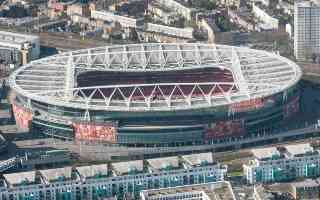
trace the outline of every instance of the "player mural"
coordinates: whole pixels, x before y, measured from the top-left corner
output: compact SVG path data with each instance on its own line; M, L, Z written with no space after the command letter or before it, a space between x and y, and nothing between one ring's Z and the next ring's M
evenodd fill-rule
M32 121L32 112L25 108L26 107L19 106L15 104L12 104L13 111L16 122L19 127L23 129L29 129L30 122Z
M232 120L228 121L220 121L213 123L209 124L207 128L206 127L205 139L208 140L225 137L226 136L239 136L243 134L244 134L245 130L244 125L244 120Z
M115 127L113 124L109 123L102 124L86 122L76 122L78 123L73 123L74 130L75 132L75 136L76 140L96 141L105 141L113 143L116 142L116 138L117 132Z
M249 111L261 108L264 106L264 101L261 99L251 99L253 100L249 100L237 103L231 104L229 108L229 112L232 113L246 112Z
M237 103L231 104L229 107L229 113L235 113L246 112L255 110L260 109L264 107L272 107L275 103L275 99L272 95L271 97L262 98L249 100Z

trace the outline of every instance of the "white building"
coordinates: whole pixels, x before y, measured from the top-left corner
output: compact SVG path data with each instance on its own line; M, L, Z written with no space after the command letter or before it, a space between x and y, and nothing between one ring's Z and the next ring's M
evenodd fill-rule
M38 59L40 55L40 43L39 36L30 35L17 33L8 32L4 31L0 31L0 47L10 48L18 50L22 53L26 53L27 58L24 58L24 56L21 58L26 60L20 63L25 64L24 62L29 62L27 61Z
M234 22L243 28L244 28L249 31L253 31L254 30L254 26L252 22L248 20L249 16L240 11L236 11L229 9L228 10L228 15L233 22Z
M190 27L186 28L179 28L173 27L157 24L149 23L145 23L144 30L146 32L150 32L159 34L163 34L169 36L180 38L191 39L193 38L193 28Z
M254 4L253 3L252 10L252 11L255 17L256 17L262 22L257 25L262 29L267 30L277 30L279 27L279 20L276 18L270 15L264 10L258 6Z
M136 28L137 24L137 20L134 18L127 17L114 14L114 13L106 11L102 11L92 10L91 13L91 18L95 19L104 20L102 21L118 22L122 27L129 28Z
M281 148L272 147L252 150L254 156L254 160L250 160L249 164L243 164L244 175L248 183L252 184L260 182L262 183L275 182L279 182L284 181L293 180L299 177L316 177L320 175L320 156L319 151L314 149L310 144L298 144L294 145L288 145Z
M173 200L195 200L199 199L204 200L215 200L219 199L228 200L234 200L236 199L234 194L230 183L226 181L220 181L222 182L207 183L201 184L197 184L185 186L181 186L170 188L153 189L149 190L145 190L140 193L141 200L164 200L168 199Z
M297 60L305 60L311 57L313 53L319 54L320 50L320 5L319 1L299 1L295 2L294 11L294 54Z
M158 158L145 160L140 160L125 162L78 167L69 167L18 173L10 174L5 174L3 184L0 188L0 200L19 200L23 199L36 200L80 199L91 200L108 198L116 195L120 197L125 194L130 194L137 197L140 191L146 189L174 187L193 184L207 183L224 180L227 169L212 160L212 153L205 153L201 154L195 154L187 156L177 157Z
M192 10L190 8L186 7L180 3L176 1L172 0L157 0L157 2L161 5L162 5L167 8L168 8L174 12L184 17L185 19L190 20L191 20L191 16Z

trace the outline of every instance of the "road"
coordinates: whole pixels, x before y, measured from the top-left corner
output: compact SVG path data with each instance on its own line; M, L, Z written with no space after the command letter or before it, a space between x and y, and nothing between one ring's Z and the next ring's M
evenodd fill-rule
M100 46L104 46L111 45L106 42L101 40L85 39L84 41L79 35L71 33L40 33L39 36L40 36L41 46L53 47L58 49L67 51L68 50L75 50L87 48L91 48Z
M112 158L123 157L129 157L133 158L140 155L147 154L163 154L173 152L179 152L181 153L193 151L203 151L207 150L218 149L222 147L231 146L238 146L241 144L255 143L256 146L259 142L272 139L276 139L295 136L300 136L304 134L309 133L320 132L320 128L313 125L303 128L270 135L265 134L258 137L240 139L238 140L231 140L219 143L208 145L183 146L181 147L141 147L133 148L135 147L115 146L106 146L102 144L89 144L79 143L72 141L62 141L58 139L50 138L40 138L36 139L31 137L29 138L16 138L9 147L10 156L26 151L38 149L67 149L78 154L85 159L92 160L108 160ZM292 142L291 141L283 141L279 140L277 144ZM266 145L268 144L261 143L260 146ZM305 141L310 141L306 139ZM248 148L252 148L253 144L252 146Z

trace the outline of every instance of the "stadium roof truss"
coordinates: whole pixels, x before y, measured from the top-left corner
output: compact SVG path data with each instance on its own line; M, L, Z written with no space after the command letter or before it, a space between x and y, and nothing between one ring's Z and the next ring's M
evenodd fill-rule
M64 53L34 61L16 70L10 77L9 81L12 88L21 95L31 99L59 106L65 106L87 110L117 110L121 111L176 110L225 105L270 95L284 90L297 82L301 76L300 68L294 63L289 60L275 54L252 49L220 45L191 43L179 44L148 43L142 44L101 47ZM231 71L234 82L229 82L169 83L113 85L77 88L76 77L79 73L90 71L110 71L137 72L183 70L198 68L217 68ZM187 93L182 91L185 86L192 87L191 91ZM145 88L153 91L147 95L143 92ZM210 88L209 92L204 92L203 87ZM123 94L130 88L130 95ZM103 90L111 91L106 95ZM169 94L163 88L170 89ZM228 86L226 90L224 86Z

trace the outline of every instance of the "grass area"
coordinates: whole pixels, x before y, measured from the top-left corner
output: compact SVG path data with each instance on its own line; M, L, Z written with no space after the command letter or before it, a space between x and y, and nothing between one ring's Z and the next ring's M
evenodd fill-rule
M87 166L94 165L105 164L109 164L110 162L110 160L96 160L92 161L92 160L87 161L89 160L84 160L80 158L81 159L76 160L73 164L73 166Z
M243 171L232 171L234 172L230 172L229 171L228 176L233 177L237 177L245 175L243 173Z
M247 158L252 156L252 153L249 151L239 151L237 152L228 152L214 153L214 159L220 162L227 163L238 159Z
M228 166L228 171L232 172L235 172L234 176L238 176L242 176L242 165L248 162L248 160L252 157L252 153L250 151L242 150L244 151L232 152L227 152L215 153L214 155L214 159L223 164L229 165ZM239 174L240 172L241 174L241 175Z

